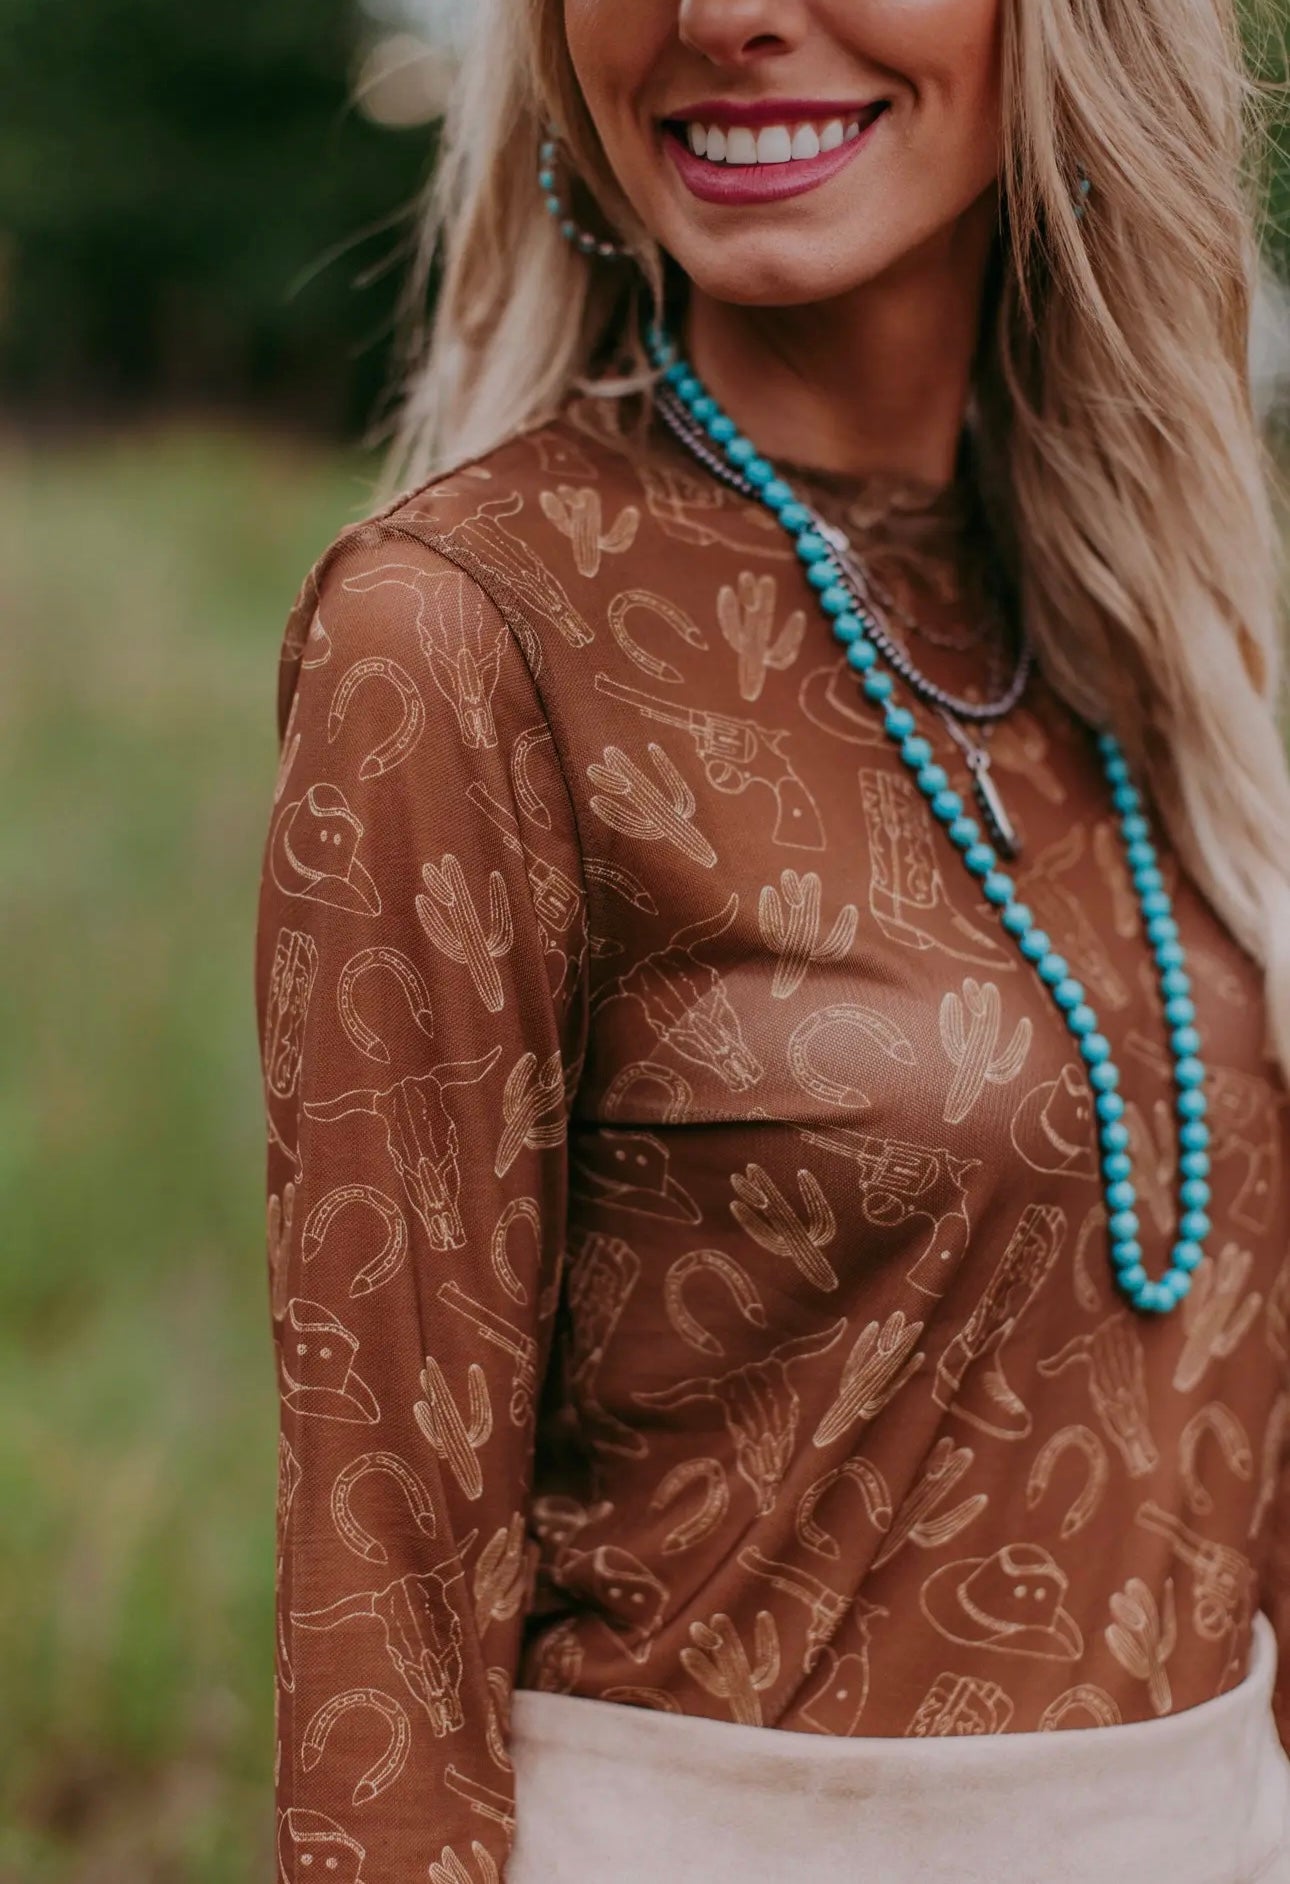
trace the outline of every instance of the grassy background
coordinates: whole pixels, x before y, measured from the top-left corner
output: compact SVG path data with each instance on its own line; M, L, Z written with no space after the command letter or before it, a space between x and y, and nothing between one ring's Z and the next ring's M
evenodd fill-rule
M233 1884L270 1875L273 1385L263 1251L262 1123L251 970L256 879L275 766L274 700L278 638L296 586L324 542L365 503L372 467L360 460L275 442L183 429L72 446L0 443L0 882L0 1477L0 1879L6 1884Z

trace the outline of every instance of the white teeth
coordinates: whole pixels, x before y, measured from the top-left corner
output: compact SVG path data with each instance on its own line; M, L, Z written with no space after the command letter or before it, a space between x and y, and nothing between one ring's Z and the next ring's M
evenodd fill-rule
M760 131L756 141L758 164L780 164L792 161L792 141L788 128L784 126L769 126Z
M862 134L859 116L846 119L835 118L815 123L768 125L756 132L749 126L707 126L693 119L685 124L685 138L691 153L714 163L746 167L762 164L780 165L795 161L808 161L855 141Z

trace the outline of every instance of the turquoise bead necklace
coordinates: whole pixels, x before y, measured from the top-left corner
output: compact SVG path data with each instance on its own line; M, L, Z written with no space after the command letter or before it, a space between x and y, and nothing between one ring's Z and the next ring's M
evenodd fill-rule
M785 530L832 631L870 702L882 712L885 731L1004 929L1047 987L1084 1063L1097 1118L1110 1257L1116 1287L1137 1311L1159 1315L1169 1313L1188 1293L1211 1227L1205 1208L1210 1202L1206 1075L1183 947L1139 790L1118 741L1108 729L1096 735L1148 941L1153 949L1165 1019L1169 1028L1179 1132L1179 1218L1169 1268L1156 1280L1144 1268L1130 1146L1119 1072L1086 991L1015 891L1015 886L933 754L869 633L875 619L821 528L820 519L719 406L664 331L651 327L646 340L650 356L672 394L748 489Z

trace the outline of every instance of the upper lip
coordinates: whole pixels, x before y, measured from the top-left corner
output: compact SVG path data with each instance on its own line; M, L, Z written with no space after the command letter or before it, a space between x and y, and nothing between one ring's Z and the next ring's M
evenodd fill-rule
M888 102L886 98L841 102L777 98L751 102L720 100L703 101L664 114L664 122L697 122L707 125L745 126L782 125L806 122L824 122L862 115L874 107Z

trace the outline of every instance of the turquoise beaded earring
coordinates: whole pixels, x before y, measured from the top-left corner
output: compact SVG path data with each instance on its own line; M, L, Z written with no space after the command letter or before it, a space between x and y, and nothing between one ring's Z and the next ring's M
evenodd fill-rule
M602 259L624 259L632 253L624 244L597 237L591 232L579 226L570 213L569 205L561 190L559 170L560 158L559 139L554 127L548 126L539 151L538 183L543 193L546 208L566 241L585 255Z
M1077 183L1075 193L1074 215L1078 219L1082 219L1086 213L1087 199L1091 191L1091 181L1081 166L1077 166Z

